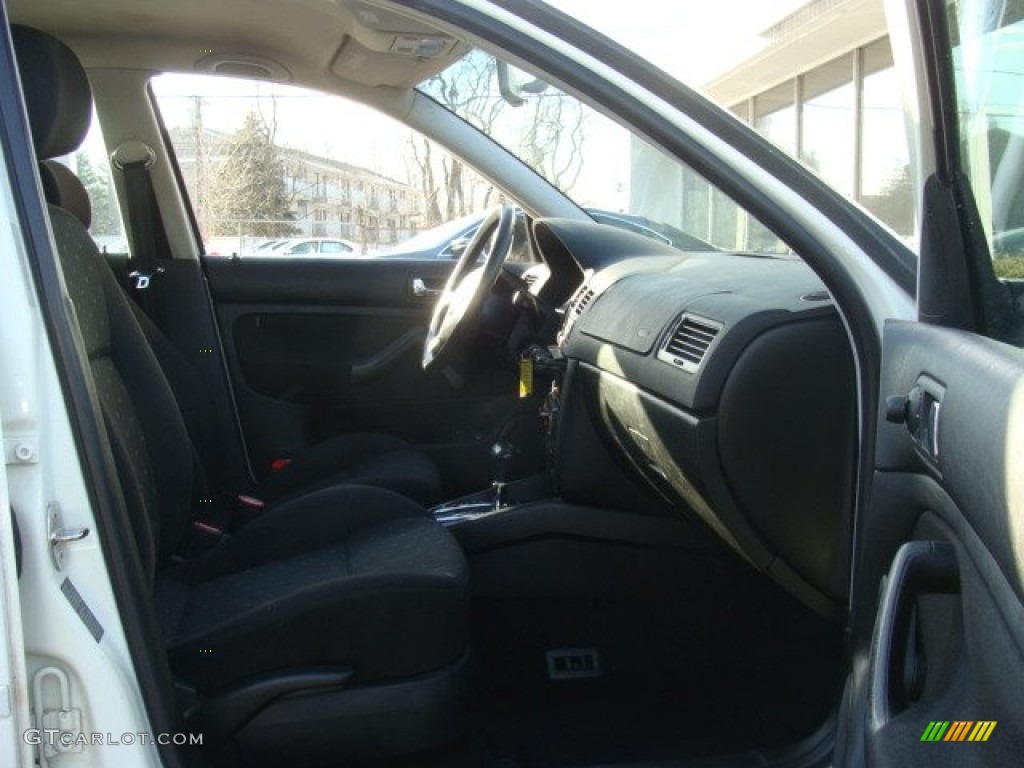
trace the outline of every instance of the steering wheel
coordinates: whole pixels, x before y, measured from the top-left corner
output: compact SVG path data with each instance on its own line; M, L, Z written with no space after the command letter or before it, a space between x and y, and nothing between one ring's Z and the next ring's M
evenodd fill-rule
M425 371L442 369L461 357L474 337L475 326L486 300L496 284L503 265L511 249L516 212L513 206L505 204L491 209L462 253L435 306L423 349L422 366ZM477 261L486 251L486 260L478 267ZM489 242L490 250L485 251Z

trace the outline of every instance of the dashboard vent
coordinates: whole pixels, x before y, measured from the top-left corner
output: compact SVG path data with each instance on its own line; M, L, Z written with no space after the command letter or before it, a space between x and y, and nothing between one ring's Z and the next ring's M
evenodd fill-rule
M689 315L684 315L668 338L659 352L659 358L692 373L699 367L712 343L721 329L719 324Z
M577 299L573 307L573 314L575 317L579 317L595 296L595 292L591 287L584 290Z
M575 322L582 314L588 305L592 302L596 295L595 289L588 287L580 287L574 295L569 304L564 321L558 335L558 344L565 343Z

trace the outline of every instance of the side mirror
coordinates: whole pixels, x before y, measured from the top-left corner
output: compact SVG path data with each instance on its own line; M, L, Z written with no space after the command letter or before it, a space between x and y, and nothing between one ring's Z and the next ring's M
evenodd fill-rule
M445 255L454 258L459 258L465 250L472 238L468 236L463 236L452 241L445 250Z
M545 81L538 79L526 80L527 74L511 67L505 62L499 59L495 59L495 70L500 94L504 101L515 108L527 103L523 95L538 95L547 90L548 85Z

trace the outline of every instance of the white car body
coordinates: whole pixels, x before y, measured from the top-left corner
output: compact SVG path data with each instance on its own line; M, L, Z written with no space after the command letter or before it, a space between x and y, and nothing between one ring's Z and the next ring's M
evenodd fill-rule
M0 765L9 766L42 766L159 766L161 762L103 554L83 468L89 460L76 442L53 349L56 338L40 304L36 270L28 254L16 192L6 180L0 184L0 276L0 304L5 310L0 332L0 424L5 452L5 472L0 478L0 507L17 511L23 559L20 580L16 569L14 534L7 514L0 522L0 630L5 641L0 666ZM601 60L534 26L511 11L482 0L452 0L486 14L534 42L569 57L609 85L631 91L642 105L743 183L771 198L792 221L825 247L859 287L879 338L887 321L917 319L916 302L841 227L796 190L661 97L643 89ZM926 138L933 129L922 114L927 95L918 72L922 52L911 49L911 0L888 2L897 66L908 89L907 116L919 135L912 165L916 180L927 178L936 166ZM523 165L511 159L492 168L497 185L525 190L523 205L567 216L580 215L565 199L530 176ZM25 734L37 734L64 711L84 730L104 737L99 743L64 745L52 750ZM314 244L309 256L363 256L359 244L344 241L350 253L320 254L321 238L295 238L266 249L251 249L243 256L291 258L297 245ZM406 121L428 133L436 131L432 101L414 98L407 106ZM488 148L477 138L468 136L469 127L446 127L445 142L463 147L470 161ZM58 536L68 536L60 563L51 555L55 513L59 512ZM862 425L875 418L875 414L860 413ZM67 695L61 701L60 682L67 681Z

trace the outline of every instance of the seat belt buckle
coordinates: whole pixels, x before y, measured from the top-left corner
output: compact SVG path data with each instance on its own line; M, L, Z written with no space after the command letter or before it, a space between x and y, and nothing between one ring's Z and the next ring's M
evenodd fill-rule
M214 537L219 538L225 534L225 531L219 527L211 523L204 521L198 520L194 522L194 529L201 534Z
M270 461L270 468L272 472L277 472L284 469L292 462L292 458L278 458Z
M251 511L261 511L265 506L265 502L258 498L252 496L239 494L236 498L236 501L243 509Z
M220 544L227 536L226 530L213 523L203 520L195 520L193 523L192 534L188 541L188 544L184 559L189 559L212 549Z

